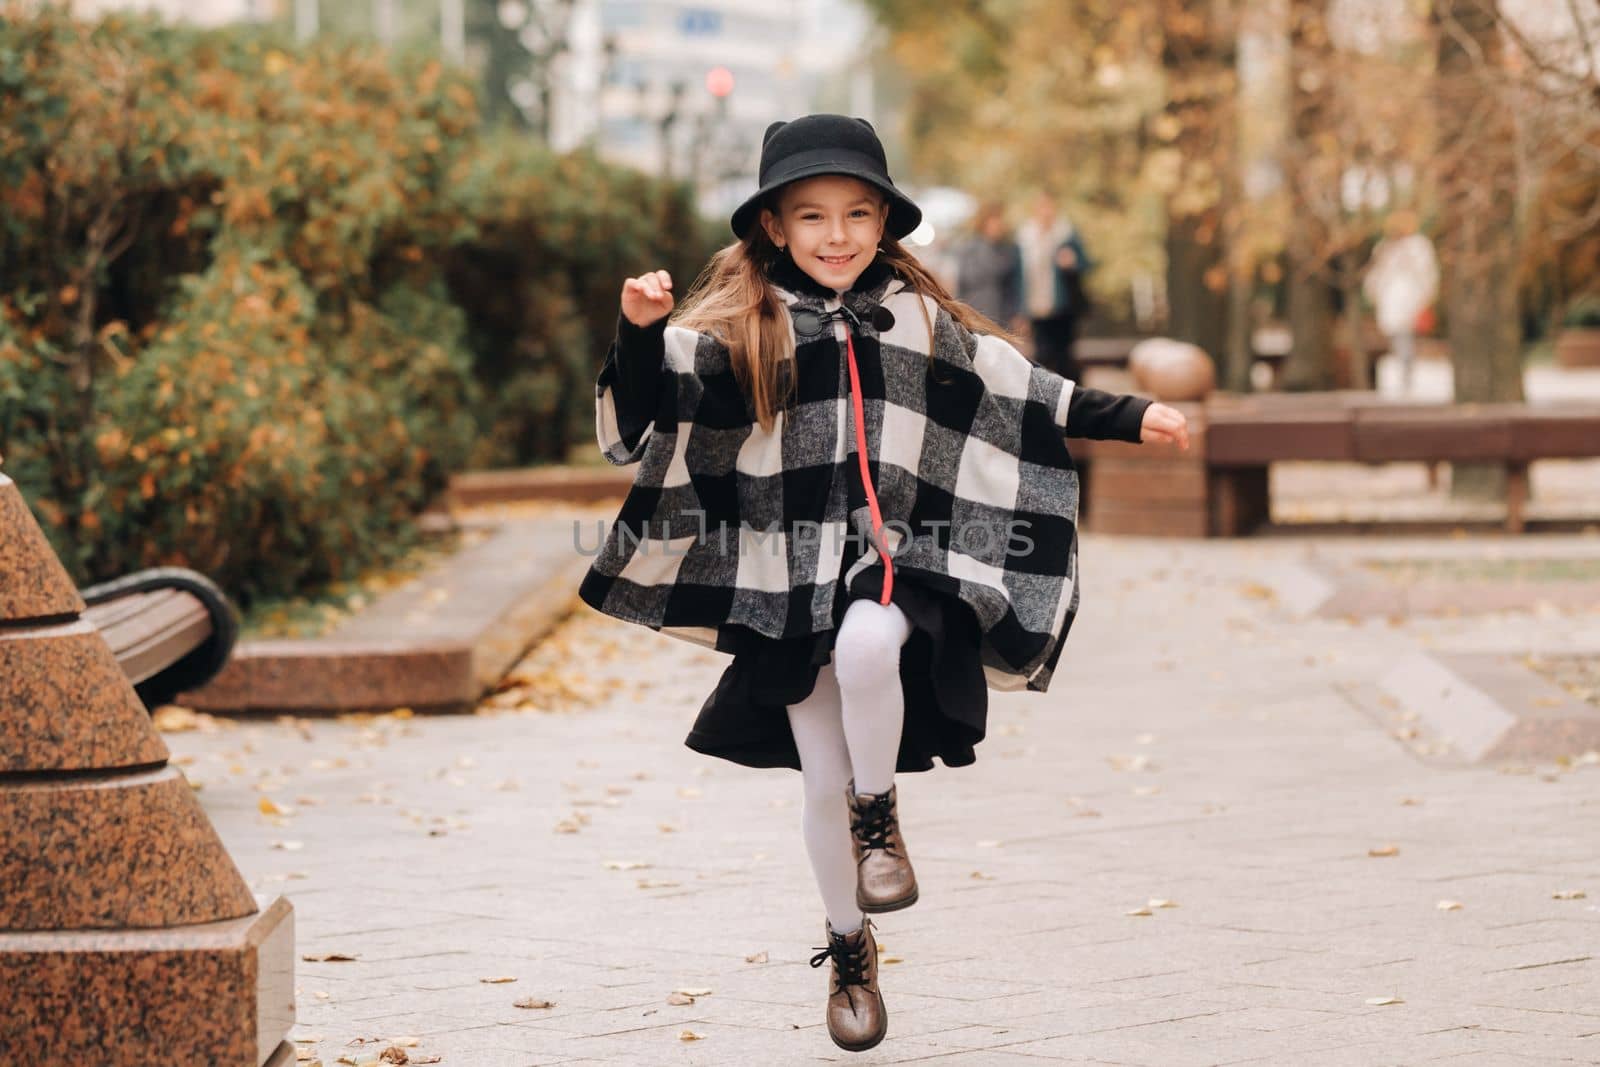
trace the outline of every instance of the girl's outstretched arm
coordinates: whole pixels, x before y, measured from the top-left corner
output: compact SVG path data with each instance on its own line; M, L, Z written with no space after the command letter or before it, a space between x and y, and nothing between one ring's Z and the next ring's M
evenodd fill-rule
M1167 405L1137 396L1114 394L1080 385L1029 359L1000 337L974 334L943 309L937 309L938 330L951 330L973 362L974 370L994 387L1015 396L1019 380L1025 382L1030 374L1055 380L1065 392L1065 409L1055 407L1055 421L1066 437L1124 441L1135 443L1154 441L1172 442L1185 449L1189 446L1186 420L1182 413Z
M1137 396L1114 394L1074 384L1068 410L1067 437L1119 440L1137 443L1158 442L1175 444L1181 449L1187 450L1189 442L1186 417L1175 408Z
M1104 440L1118 440L1136 443L1142 441L1141 430L1148 408L1154 405L1150 400L1136 396L1115 394L1071 383L1072 392L1068 404L1066 435L1070 437Z

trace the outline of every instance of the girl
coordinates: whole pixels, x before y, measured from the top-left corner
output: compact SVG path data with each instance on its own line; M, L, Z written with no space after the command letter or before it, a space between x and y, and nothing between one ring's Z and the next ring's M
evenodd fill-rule
M760 188L731 216L736 242L717 253L672 322L673 280L662 270L625 281L617 337L597 381L597 438L612 464L641 463L635 482L579 591L595 609L734 655L687 737L690 748L748 766L798 768L804 783L803 835L825 907L827 943L810 962L833 964L825 1018L831 1039L847 1051L871 1049L886 1035L887 1015L877 982L876 943L865 915L913 905L919 890L898 825L894 774L971 763L985 729L987 688L1046 690L1077 603L1077 482L1064 435L1188 443L1184 417L1167 406L1082 388L1025 359L994 324L953 299L899 242L920 222L920 210L890 181L880 140L864 119L815 114L768 128L760 159Z

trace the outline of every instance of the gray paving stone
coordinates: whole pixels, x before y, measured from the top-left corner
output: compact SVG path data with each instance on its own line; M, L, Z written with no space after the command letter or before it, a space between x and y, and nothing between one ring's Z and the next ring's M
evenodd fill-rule
M351 952L355 963L298 962L300 1033L318 1033L325 1063L357 1037L413 1035L446 1065L550 1064L1029 1063L1351 1065L1600 1062L1600 962L1600 864L1600 766L1530 767L1528 774L1429 762L1340 694L1409 656L1600 644L1600 615L1525 613L1364 623L1303 616L1239 590L1293 570L1309 546L1292 540L1195 544L1085 538L1085 601L1049 694L992 694L990 732L973 767L900 777L906 835L924 887L921 903L878 922L879 939L900 962L882 968L892 1036L877 1050L854 1056L832 1047L821 1026L826 974L805 964L821 937L822 917L799 840L799 776L713 763L683 748L683 737L724 658L585 612L557 634L571 658L537 666L578 694L554 710L469 716L285 721L166 736L247 879L295 901L300 954ZM1316 543L1326 553L1497 551L1496 544L1366 540ZM712 988L693 1005L667 1006L673 988ZM1178 903L1144 918L1124 914L1154 897ZM263 795L295 811L275 822L257 808ZM527 996L555 1002L551 1009L515 1009ZM1365 999L1385 994L1406 1003L1372 1008ZM1393 858L1367 855L1386 842L1401 848Z

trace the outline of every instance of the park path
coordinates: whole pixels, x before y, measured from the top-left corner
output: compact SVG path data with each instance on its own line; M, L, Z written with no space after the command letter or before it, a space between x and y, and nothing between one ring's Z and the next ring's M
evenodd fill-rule
M308 1063L368 1063L397 1041L413 1063L508 1067L539 1064L1098 1063L1171 1067L1217 1064L1595 1063L1600 1060L1600 775L1592 760L1494 768L1417 755L1396 706L1388 723L1349 694L1413 652L1600 649L1600 614L1549 611L1417 619L1319 619L1294 610L1295 567L1308 553L1384 553L1383 540L1180 543L1086 537L1083 606L1049 694L992 694L990 732L973 767L900 777L904 830L924 888L920 904L878 923L891 1032L879 1049L853 1056L832 1047L822 1026L824 973L805 966L823 922L799 839L799 776L708 761L680 743L725 658L582 610L517 669L514 686L474 715L264 721L167 735L255 891L293 898L300 956L355 956L297 963L301 1047ZM1594 537L1544 545L1600 554Z

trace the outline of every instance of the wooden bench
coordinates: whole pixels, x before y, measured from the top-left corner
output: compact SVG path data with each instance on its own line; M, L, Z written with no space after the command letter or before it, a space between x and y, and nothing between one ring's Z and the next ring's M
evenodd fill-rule
M1090 461L1090 523L1099 531L1182 536L1238 536L1268 521L1270 510L1268 467L1273 461L1418 462L1478 462L1502 465L1507 473L1506 530L1520 533L1525 527L1529 464L1540 459L1600 457L1600 404L1421 404L1386 401L1368 392L1233 396L1220 394L1202 404L1178 405L1191 420L1191 449L1187 454L1110 442L1082 442L1074 447Z
M148 709L171 701L181 693L202 686L223 668L238 637L239 625L236 612L223 593L204 576L182 568L154 568L79 590L88 608L82 616L94 624L107 640L124 672Z

